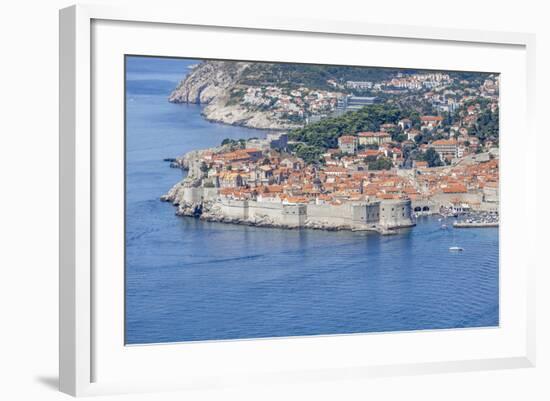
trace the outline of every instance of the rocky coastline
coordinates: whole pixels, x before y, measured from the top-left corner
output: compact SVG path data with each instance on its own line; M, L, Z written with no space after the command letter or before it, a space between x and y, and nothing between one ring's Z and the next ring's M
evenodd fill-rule
M168 100L173 103L201 104L206 106L201 113L207 121L258 129L273 130L283 130L297 128L301 125L282 120L269 110L249 110L239 103L230 102L231 92L245 68L249 67L249 63L241 62L205 61L194 68L170 95Z
M323 224L307 221L301 226L279 223L267 217L259 218L252 220L247 220L239 218L225 216L216 206L216 202L191 203L174 201L169 192L161 197L161 201L170 202L176 207L176 216L185 217L197 218L204 221L267 228L292 229L311 229L329 231L370 231L388 235L396 232L391 230L372 229L368 230L364 229L358 229L349 225L339 225L327 223Z

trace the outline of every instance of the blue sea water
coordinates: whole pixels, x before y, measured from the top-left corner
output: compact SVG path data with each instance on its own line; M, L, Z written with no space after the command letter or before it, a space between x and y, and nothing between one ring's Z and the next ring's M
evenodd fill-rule
M264 137L261 131L210 123L201 118L201 106L169 104L167 100L169 93L196 62L192 60L128 57L126 70L126 344L270 337L495 326L499 324L498 228L442 230L436 218L420 218L416 227L393 236L352 232L333 232L260 228L205 222L195 219L175 216L175 207L158 200L171 186L184 177L182 170L170 168L163 158L175 157L193 149L217 145L225 138ZM464 253L450 253L448 249L452 244L464 247Z

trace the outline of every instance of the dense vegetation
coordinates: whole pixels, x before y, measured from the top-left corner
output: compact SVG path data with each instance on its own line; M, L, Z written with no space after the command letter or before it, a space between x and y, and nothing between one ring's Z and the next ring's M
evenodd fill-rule
M480 112L474 125L468 129L468 134L477 137L483 145L488 140L492 140L498 144L499 134L499 110L498 106L493 112L489 106L490 101L488 99L476 98L465 102L453 117L453 123L459 119L461 114L466 116L468 107L479 105L482 111Z
M393 164L391 158L385 157L381 157L381 158L368 162L368 166L369 170L388 170L392 168Z
M321 157L323 153L323 149L315 146L299 143L293 146L292 150L296 155L298 157L304 160L308 164L315 164L321 162Z
M419 73L432 72L419 70L372 67L346 66L279 63L266 63L256 62L249 65L243 72L238 83L244 85L261 86L274 85L280 87L296 88L302 86L314 89L335 89L326 81L333 81L341 85L348 81L370 81L377 82L394 78L399 73L405 75ZM449 72L450 76L458 80L468 80L481 83L489 74L461 72Z
M403 115L409 115L395 105L384 104L367 106L355 112L350 112L338 117L324 119L319 122L298 129L292 130L289 134L289 139L293 141L298 141L322 151L328 148L334 148L338 147L338 138L345 134L352 134L363 131L378 131L381 124L388 123L396 123Z
M439 154L434 148L430 148L424 153L420 153L418 156L417 160L427 161L429 167L435 167L442 166L444 162L442 162Z
M296 88L302 86L319 89L335 89L326 82L332 80L339 83L343 83L346 81L377 81L390 79L402 70L394 69L342 66L318 65L275 63L252 63L243 73L238 84L257 86L255 85L275 85L281 87L289 87ZM407 73L413 73L413 70L407 70Z
M477 137L483 143L489 139L498 142L499 134L499 112L498 107L495 112L491 112L491 110L485 110L481 113L476 122L474 126L470 128L469 134Z
M239 139L237 140L229 138L225 138L221 143L222 146L228 146L231 150L244 149L246 144L246 139Z

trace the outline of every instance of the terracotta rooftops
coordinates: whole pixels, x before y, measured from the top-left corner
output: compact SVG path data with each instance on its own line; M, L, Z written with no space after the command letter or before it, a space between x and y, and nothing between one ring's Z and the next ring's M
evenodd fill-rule
M357 138L354 136L349 135L346 135L339 137L338 141L341 143L354 143L354 140L355 142Z
M440 116L422 116L421 119L421 121L441 121L444 119Z

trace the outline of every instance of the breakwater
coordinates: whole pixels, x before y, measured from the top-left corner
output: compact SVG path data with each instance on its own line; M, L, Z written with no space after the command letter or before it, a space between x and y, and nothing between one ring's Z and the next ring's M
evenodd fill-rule
M452 225L456 228L477 228L492 227L496 227L500 226L498 222L456 222Z

